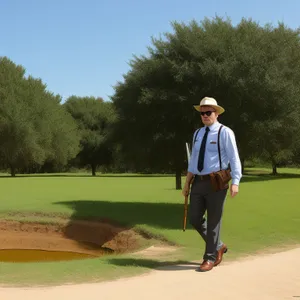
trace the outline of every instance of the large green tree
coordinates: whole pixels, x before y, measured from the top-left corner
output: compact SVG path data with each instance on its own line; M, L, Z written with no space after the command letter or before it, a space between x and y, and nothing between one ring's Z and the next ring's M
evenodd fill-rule
M115 112L111 103L112 102L105 102L102 98L88 97L84 97L70 96L64 104L65 109L72 115L78 126L80 133L80 138L81 150L78 154L76 160L79 166L90 166L92 170L92 175L95 176L97 167L102 165L109 165L112 161L114 150L111 138L111 130L116 118Z
M240 59L242 63L247 65L243 67L243 72L240 76L240 80L242 84L245 96L241 95L241 100L247 103L245 107L248 109L242 112L242 117L246 119L248 124L237 123L236 130L239 139L242 143L241 151L248 150L248 154L266 159L272 164L273 174L277 173L276 166L292 161L295 155L295 149L299 148L299 143L297 137L300 126L300 117L299 113L300 109L300 53L298 50L300 45L299 30L293 30L286 28L283 24L279 24L276 28L269 26L262 28L252 22L242 21L237 28L237 41L240 43L244 42L243 46L244 56L248 53L248 57L244 60ZM245 34L249 35L245 42ZM231 86L236 86L233 82Z
M76 124L72 118L63 108L60 104L60 97L54 95L48 91L40 79L36 79L32 77L25 78L25 69L21 66L15 64L5 56L0 59L0 159L3 166L9 168L12 176L14 176L18 170L34 165L43 165L47 160L59 164L66 164L68 160L74 157L77 153L79 149L79 139Z
M187 25L173 22L174 33L166 33L162 39L153 39L153 46L149 48L149 56L134 57L131 63L131 69L124 77L124 81L117 84L115 88L115 94L112 99L119 115L120 139L124 150L128 155L128 160L144 167L170 170L176 172L176 188L181 188L180 176L186 165L184 147L184 143L190 140L194 130L201 125L199 116L191 106L198 103L203 96L214 96L219 103L226 108L226 112L220 117L220 121L232 128L235 132L242 161L253 154L267 153L270 160L279 156L294 145L292 139L286 139L286 133L281 131L280 126L271 126L272 122L283 124L287 119L294 122L289 128L289 135L293 135L299 126L299 120L293 113L299 106L300 67L299 32L285 27L280 23L275 29L269 25L262 27L250 20L242 20L237 26L233 26L230 21L217 18L213 20L204 19L200 24L194 21ZM261 133L264 127L273 127L268 137L275 139L275 143L267 144ZM280 134L285 137L276 143Z
M116 127L117 135L117 140L122 146L122 152L129 168L142 172L173 172L177 174L177 185L180 185L180 180L182 173L187 164L185 157L185 142L190 142L193 128L191 122L188 118L190 107L182 105L188 100L176 92L175 83L171 71L170 66L168 62L155 59L137 58L133 66L133 71L126 75L126 84L119 84L116 88L116 93L113 98L119 117Z

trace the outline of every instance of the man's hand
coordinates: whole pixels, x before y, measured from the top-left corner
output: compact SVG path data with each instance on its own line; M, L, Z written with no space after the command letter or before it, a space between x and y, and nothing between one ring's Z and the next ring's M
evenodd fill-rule
M184 196L188 196L190 192L190 186L187 182L184 186L183 190L182 191L182 195Z
M231 184L230 191L231 196L232 198L236 196L238 194L239 190L239 186L235 184Z

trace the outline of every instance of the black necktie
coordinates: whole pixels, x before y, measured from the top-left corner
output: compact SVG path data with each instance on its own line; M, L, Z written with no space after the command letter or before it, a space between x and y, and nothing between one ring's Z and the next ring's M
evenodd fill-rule
M200 149L198 161L198 168L199 172L201 172L203 168L204 160L204 158L206 143L209 130L208 126L207 128L206 126L206 131L203 138Z

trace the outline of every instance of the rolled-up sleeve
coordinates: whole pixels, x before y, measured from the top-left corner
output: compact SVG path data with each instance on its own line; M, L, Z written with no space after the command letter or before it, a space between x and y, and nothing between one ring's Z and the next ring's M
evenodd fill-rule
M241 163L235 137L234 133L230 128L226 128L224 137L225 143L225 150L230 164L232 180L232 184L239 185L240 181L242 177L242 170Z

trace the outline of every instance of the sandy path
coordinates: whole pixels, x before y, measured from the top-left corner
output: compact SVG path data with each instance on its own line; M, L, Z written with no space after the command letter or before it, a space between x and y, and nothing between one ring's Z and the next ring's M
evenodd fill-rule
M300 248L284 252L252 258L247 260L228 263L223 263L209 272L203 273L195 272L196 265L184 266L174 266L160 270L155 270L145 275L132 278L94 284L71 285L47 288L22 289L12 288L0 288L0 299L7 300L23 299L38 300L59 300L106 299L139 300L168 299L173 300L192 299L202 299L213 300L218 299L267 300L300 299Z

